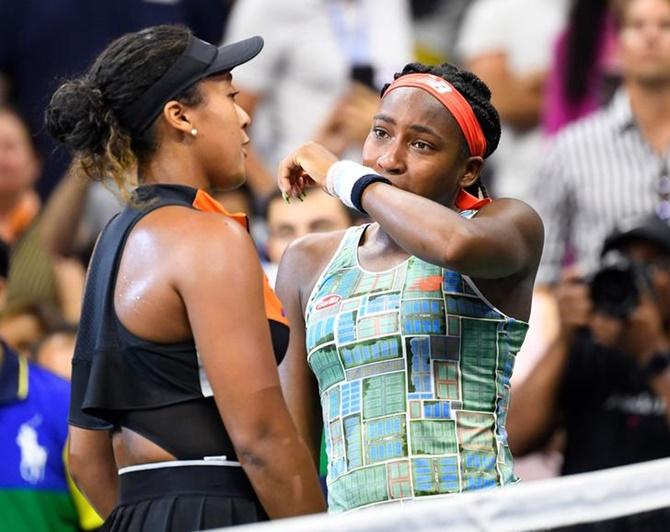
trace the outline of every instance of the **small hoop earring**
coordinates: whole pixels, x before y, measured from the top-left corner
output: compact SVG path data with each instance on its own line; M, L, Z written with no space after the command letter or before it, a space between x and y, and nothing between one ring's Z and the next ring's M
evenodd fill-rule
M198 133L198 131L194 126L190 132L190 134L194 137L196 137Z

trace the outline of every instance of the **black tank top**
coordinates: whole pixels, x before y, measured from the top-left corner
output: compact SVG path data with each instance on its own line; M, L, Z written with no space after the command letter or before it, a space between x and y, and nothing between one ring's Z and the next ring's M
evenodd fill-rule
M134 193L138 207L127 207L110 221L100 236L89 267L81 318L73 360L72 387L69 424L87 429L104 430L126 427L143 435L180 459L199 459L204 457L225 455L230 459L236 459L233 447L221 419L193 340L168 344L152 342L139 338L126 329L117 317L114 307L114 292L118 269L127 238L134 226L149 212L168 205L179 205L201 210L219 212L247 226L246 217L228 214L220 204L203 191L184 186L170 185L140 186ZM278 299L263 278L266 314L269 321L277 363L283 358L288 342L288 322L284 316Z

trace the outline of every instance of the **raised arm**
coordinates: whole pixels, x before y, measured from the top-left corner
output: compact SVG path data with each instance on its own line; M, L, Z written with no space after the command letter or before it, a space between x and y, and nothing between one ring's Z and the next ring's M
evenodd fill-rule
M538 216L529 206L517 200L505 199L498 200L486 206L472 219L467 219L446 207L428 199L382 183L374 183L366 189L362 198L363 207L394 241L409 253L429 262L478 278L502 278L526 272L538 263L542 246L543 235L542 224Z
M482 208L475 218L467 219L439 203L378 181L366 187L361 197L362 206L366 211L396 243L409 253L429 262L478 278L493 279L526 274L536 267L541 255L543 236L542 222L536 212L523 202L509 199L498 200ZM279 184L282 191L296 193L302 190L307 177L326 187L327 175L333 165L340 164L335 156L316 143L307 143L288 156L280 165ZM367 174L375 174L374 170L357 165L343 169L338 179L353 181Z
M181 257L175 287L183 299L194 338L224 423L234 445L239 459L268 515L277 518L323 511L325 507L315 467L304 441L297 432L283 398L265 314L262 287L262 271L253 245L247 233L238 225L217 215L201 216L196 225L203 225L192 232L193 238L186 244L188 252L180 253L181 245L174 251Z
M69 255L73 250L76 237L83 213L87 195L91 182L68 170L44 207L39 223L40 236L47 252L51 255L59 257Z

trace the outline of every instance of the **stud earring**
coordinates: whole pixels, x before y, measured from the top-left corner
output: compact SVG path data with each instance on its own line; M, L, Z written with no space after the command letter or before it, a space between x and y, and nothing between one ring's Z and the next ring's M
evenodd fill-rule
M190 132L193 137L196 137L198 133L198 131L194 126Z

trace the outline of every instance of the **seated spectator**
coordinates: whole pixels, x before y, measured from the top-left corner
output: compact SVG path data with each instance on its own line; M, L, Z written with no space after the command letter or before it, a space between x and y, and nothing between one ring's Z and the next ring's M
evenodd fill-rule
M265 248L266 254L269 261L263 265L270 282L273 287L279 262L288 245L299 238L311 233L335 231L348 228L353 224L352 213L337 199L329 195L320 188L316 187L309 189L301 201L294 200L289 203L285 202L279 190L269 198L266 204L266 221L268 233Z
M57 375L67 380L71 380L72 361L76 338L77 327L73 325L64 324L58 327L55 327L45 335L41 341L35 347L33 357L35 363Z
M604 242L602 267L589 284L575 278L565 278L557 289L562 331L529 377L513 393L508 420L509 445L514 455L520 456L539 448L559 428L564 428L566 439L562 474L571 474L612 467L670 456L670 226L653 214L625 225L625 229L615 232Z
M102 522L75 488L69 477L64 460L67 435L67 418L69 403L69 383L64 379L30 362L19 355L3 341L0 341L0 455L2 459L0 470L0 528L17 532L50 531L75 531L92 529L100 526ZM8 247L0 246L0 278L6 279L8 264Z
M50 96L63 79L83 71L108 42L125 33L158 24L174 23L187 25L197 36L211 42L217 42L221 39L230 2L219 0L120 0L97 2L82 0L2 0L0 4L0 102L4 100L13 102L27 118L44 162L43 173L36 187L44 202L64 174L70 159L65 150L55 150L56 145L43 130L43 115Z
M47 332L65 323L73 325L79 322L85 274L85 265L77 255L74 241L88 187L69 174L59 185L40 212L12 248L5 294L6 303L0 307L0 337L22 353L28 355Z
M33 187L40 174L40 164L38 155L32 143L32 138L27 124L17 112L8 107L0 105L0 238L9 244L15 243L28 226L39 211L40 201Z

